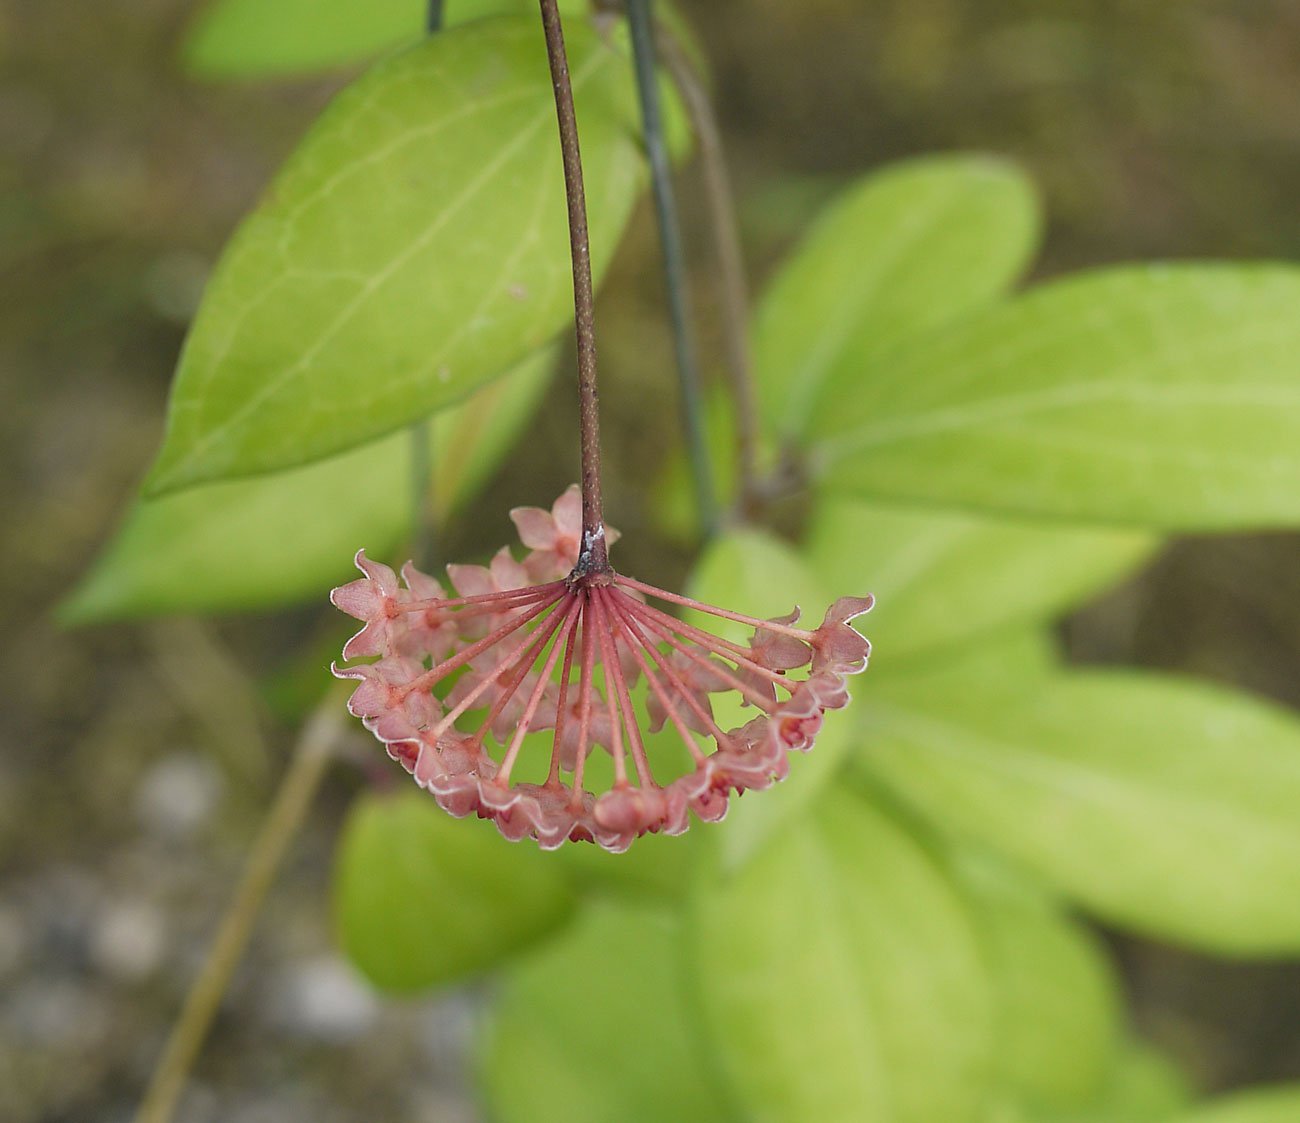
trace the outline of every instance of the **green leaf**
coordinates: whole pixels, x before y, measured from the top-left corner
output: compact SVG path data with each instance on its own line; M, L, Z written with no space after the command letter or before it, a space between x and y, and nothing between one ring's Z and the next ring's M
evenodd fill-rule
M879 702L891 708L900 696L910 701L950 692L973 693L981 689L987 690L991 698L1009 696L1018 697L1060 674L1063 663L1059 641L1051 629L1032 627L998 633L982 639L979 643L946 651L929 661L892 667L887 657L873 655L873 664L863 680L863 703L851 712L862 718Z
M340 939L347 956L378 988L407 993L454 982L490 969L561 925L573 911L574 899L565 879L546 855L529 846L512 845L478 820L455 820L440 810L429 795L412 790L393 797L363 796L353 805L339 842L334 881L334 914Z
M998 1080L1022 1102L1041 1110L1065 1110L1083 1105L1100 1094L1115 1062L1121 1004L1115 975L1097 940L1041 895L1014 891L984 882L972 889L972 905L994 980L1001 1038L995 1055Z
M688 584L691 596L706 603L764 618L787 614L796 604L805 610L804 623L815 628L831 599L823 590L820 578L793 547L763 530L742 527L724 532L713 539L697 563ZM733 869L749 859L767 838L787 822L795 820L835 776L850 747L853 725L843 713L830 713L809 754L793 754L789 777L769 790L733 799L725 824L717 830L723 868ZM743 706L738 695L721 695L713 700L714 713L724 729L739 727L755 714ZM686 614L690 622L738 642L747 642L754 629L693 611Z
M802 623L815 627L830 602L816 574L792 546L762 529L741 526L718 534L698 560L688 583L690 596L707 604L761 618L788 614L796 605L806 612ZM691 610L685 616L691 623L736 641L749 641L754 628Z
M806 555L826 588L852 593L871 591L878 600L868 621L878 667L891 673L900 662L965 645L989 633L1062 614L1130 572L1151 556L1159 542L1152 534L1131 530L1060 527L950 512L889 507L850 497L828 496L817 500L806 536Z
M1006 855L1109 921L1153 936L1223 954L1268 954L1300 951L1300 723L1286 711L1238 693L1164 676L1123 672L1090 672L996 682L984 673L963 682L957 673L937 681L926 676L882 678L860 715L864 720L864 750L854 761L945 828L977 840Z
M163 449L145 486L154 494L205 481L255 474L318 459L396 429L453 403L543 344L573 315L566 214L548 67L534 19L500 19L462 26L383 62L338 96L283 168L257 211L241 225L215 272L181 357ZM582 128L595 273L603 273L643 175L627 59L581 23L568 32L570 62Z
M763 416L771 432L790 438L802 436L823 382L847 355L877 355L908 335L927 330L994 299L1018 277L1036 248L1040 219L1033 187L1013 165L987 156L950 155L907 161L876 172L845 192L820 218L767 289L756 312L753 350Z
M788 824L795 823L837 777L853 745L855 731L852 722L843 714L829 714L812 751L792 760L789 777L767 790L733 796L725 822L714 830L721 871L730 875L759 853L768 839L779 833Z
M643 836L627 853L615 854L594 845L566 845L555 852L555 858L565 869L579 889L588 895L651 900L677 901L686 894L702 832L703 828L676 837L658 834ZM647 743L653 739L653 735L646 735Z
M689 458L683 444L675 443L668 450L656 473L649 489L650 514L659 533L679 543L696 543L704 536ZM706 390L702 413L705 449L710 463L710 471L719 504L724 507L734 501L738 486L736 456L736 429L730 395L724 387L714 385Z
M1251 1090L1222 1098L1178 1117L1175 1123L1293 1123L1300 1118L1300 1083Z
M1136 1041L1127 1045L1118 1055L1105 1086L1097 1097L1087 1106L1061 1112L1047 1112L1009 1100L1000 1101L988 1114L985 1123L1171 1123L1192 1098L1186 1079L1169 1060L1147 1045Z
M986 1092L991 1045L991 998L969 916L955 887L918 844L870 804L838 795L823 795L818 815L790 825L731 879L701 889L693 916L693 951L697 982L720 1067L751 1120L870 1120L874 1123L963 1123L974 1118Z
M185 69L196 76L220 79L244 79L295 76L360 63L388 49L415 43L426 33L427 0L217 0L202 10L182 46ZM536 5L526 0L445 0L443 15L443 28L494 15L533 13ZM586 0L560 0L561 11L577 13L586 9Z
M325 590L349 576L354 551L364 545L372 557L384 557L410 534L411 435L406 429L336 457L289 471L200 487L136 503L101 557L58 612L64 624L84 624L166 612L211 612L270 607L323 596ZM471 498L529 420L551 375L555 353L548 348L527 360L512 373L483 387L464 403L438 414L430 424L435 510L444 518Z
M1052 1123L1165 1123L1191 1100L1192 1092L1186 1078L1173 1062L1148 1044L1135 1040L1129 1043L1119 1055L1106 1087L1094 1105L1077 1113L1068 1113Z
M491 1019L480 1076L493 1117L501 1123L574 1123L587 1120L626 1123L662 1123L667 1120L712 1123L734 1118L718 1091L717 1081L697 1041L683 969L681 924L671 914L649 908L603 904L589 908L566 934L509 972Z
M1178 529L1217 529L1289 524L1300 518L1300 301L1300 268L1276 264L1115 267L1040 286L1022 297L972 315L936 334L839 367L819 397L811 423L810 467L824 487L866 496L1073 520L1147 524Z

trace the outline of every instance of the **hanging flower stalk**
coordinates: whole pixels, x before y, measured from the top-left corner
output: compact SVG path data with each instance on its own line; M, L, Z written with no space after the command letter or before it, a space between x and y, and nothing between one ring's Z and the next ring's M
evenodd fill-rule
M789 752L810 750L826 711L847 704L846 678L865 669L870 647L849 622L872 607L870 596L836 600L817 629L798 628L798 613L766 621L708 605L619 574L609 564L608 549L618 536L603 524L593 305L582 175L572 97L555 0L540 0L554 84L566 180L574 277L583 485L566 490L550 510L519 508L510 513L528 552L521 563L504 547L487 566L447 566L455 596L407 562L402 575L357 553L363 577L333 591L332 603L365 624L343 649L343 658L379 657L373 662L333 669L339 677L360 680L348 707L449 814L493 819L507 839L534 838L544 849L585 840L619 852L645 832L682 833L691 815L710 822L724 817L730 793L763 788L787 775ZM641 716L652 733L671 725L685 750L687 764L671 777L666 762L650 760ZM541 781L518 779L528 733L551 732L548 771ZM734 642L671 614L681 608L754 629L747 643ZM711 697L735 693L756 715L740 726L723 729L715 716ZM590 789L590 755L598 748L612 758L612 782L599 794Z

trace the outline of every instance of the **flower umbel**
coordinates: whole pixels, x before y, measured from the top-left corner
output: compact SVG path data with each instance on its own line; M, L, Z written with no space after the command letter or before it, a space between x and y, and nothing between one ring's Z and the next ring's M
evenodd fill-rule
M456 597L408 564L401 575L357 553L361 578L332 591L332 603L365 624L344 648L343 657L379 656L376 662L334 669L336 676L360 680L348 707L448 813L489 818L512 840L530 837L549 850L568 840L592 841L619 852L645 832L682 833L692 812L706 822L723 818L730 793L768 787L787 774L789 752L810 750L826 710L847 704L846 676L864 670L871 645L848 624L871 608L872 598L841 597L816 630L797 627L797 612L771 621L753 618L659 589L605 568L587 569L581 549L578 488L572 487L547 511L523 507L511 513L529 553L520 564L504 547L488 566L448 566ZM663 763L652 769L633 694L645 682L641 705L652 731L671 724L689 756L687 772L665 780ZM513 779L527 733L552 730L549 771L541 784ZM732 642L679 619L652 602L656 600L755 628L748 644ZM757 715L737 728L723 729L715 719L711 697L735 691ZM612 755L614 782L601 794L588 790L588 761L595 745ZM809 675L793 679L788 672L807 666Z

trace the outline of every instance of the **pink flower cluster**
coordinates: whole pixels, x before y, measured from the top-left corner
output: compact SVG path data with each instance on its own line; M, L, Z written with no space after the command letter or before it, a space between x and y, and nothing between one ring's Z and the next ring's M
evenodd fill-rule
M510 513L529 552L521 563L504 547L487 566L448 565L454 596L408 563L398 575L359 552L355 561L363 577L332 591L332 602L365 625L344 647L343 658L378 657L375 661L334 669L338 677L359 680L348 707L448 813L492 818L507 839L533 838L547 850L570 840L592 841L618 852L646 832L682 833L691 811L704 822L723 818L730 793L766 787L787 775L789 752L810 749L826 712L847 704L846 677L864 670L871 646L849 623L872 606L871 597L836 600L817 629L799 629L796 614L766 621L730 612L607 571L588 573L578 566L582 539L580 494L574 486L550 510L523 507ZM689 755L690 770L664 783L653 773L632 695L644 678L642 703L652 733L671 724ZM549 772L541 783L512 781L526 733L552 730ZM735 643L680 619L651 603L655 600L754 628L749 643ZM711 695L736 692L757 715L737 728L723 730L714 718ZM613 784L599 795L584 786L590 753L597 744L613 756Z

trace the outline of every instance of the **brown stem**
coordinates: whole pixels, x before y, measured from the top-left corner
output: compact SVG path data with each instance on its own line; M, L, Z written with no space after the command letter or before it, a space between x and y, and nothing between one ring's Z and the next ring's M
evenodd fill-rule
M556 0L539 0L555 97L566 188L573 274L581 434L581 475L584 539L576 573L604 573L610 571L604 527L600 467L599 413L593 291L583 177L575 110L561 23Z
M429 573L436 567L435 544L437 520L434 505L433 468L434 464L432 423L427 419L422 419L409 428L411 507L411 556L415 563ZM428 0L426 11L426 30L431 35L443 30L443 0Z
M760 492L757 465L757 436L759 429L747 330L748 295L733 197L719 128L709 97L677 37L661 22L656 28L660 57L680 94L699 147L709 221L720 278L726 362L737 416L738 493L743 512L749 514Z

